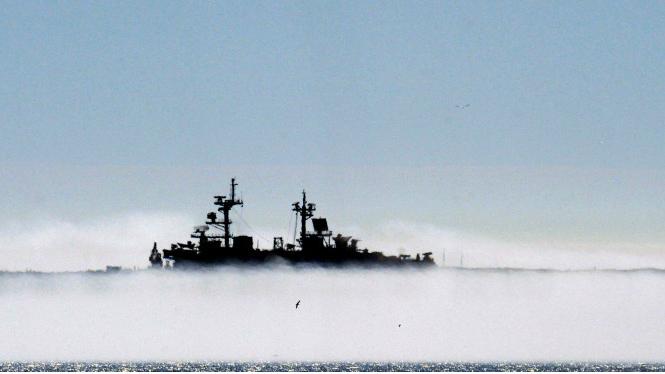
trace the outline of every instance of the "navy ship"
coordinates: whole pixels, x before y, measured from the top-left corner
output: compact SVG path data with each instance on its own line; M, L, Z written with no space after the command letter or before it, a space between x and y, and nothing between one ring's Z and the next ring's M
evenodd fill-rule
M359 248L357 239L339 234L335 235L329 230L327 219L322 217L314 218L316 205L307 201L306 192L302 191L302 200L292 204L292 209L299 218L300 230L299 238L293 243L285 244L283 237L274 237L272 248L266 249L255 248L253 237L244 235L234 236L231 231L230 213L235 206L243 206L243 201L237 198L236 191L237 184L234 177L231 181L229 196L214 196L214 205L218 206L217 211L209 212L204 225L196 226L190 240L185 243L175 243L160 252L155 242L149 257L152 268L171 267L179 269L205 268L218 265L257 265L269 263L306 264L321 266L355 266L368 267L379 266L383 267L406 266L431 266L435 264L431 252L420 253L413 257L409 255L389 256L379 252ZM308 225L311 221L312 230L308 230Z

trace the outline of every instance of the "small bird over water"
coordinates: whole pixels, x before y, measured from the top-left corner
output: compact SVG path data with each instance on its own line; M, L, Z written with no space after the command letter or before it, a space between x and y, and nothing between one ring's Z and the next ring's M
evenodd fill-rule
M301 301L302 300L298 300L296 304L295 305L296 310L297 309Z

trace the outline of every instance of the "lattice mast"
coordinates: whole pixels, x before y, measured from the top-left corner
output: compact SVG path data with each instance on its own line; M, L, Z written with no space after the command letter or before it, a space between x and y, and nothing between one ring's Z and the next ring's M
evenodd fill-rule
M220 222L214 222L223 226L224 236L223 234L224 244L224 248L230 248L230 240L231 238L230 225L232 222L229 217L229 214L232 208L236 205L243 206L243 201L236 199L235 188L237 184L234 177L231 180L231 188L230 199L225 196L215 196L216 201L213 203L221 207L217 210L223 213L223 220Z
M306 197L306 193L303 189L302 205L298 202L293 203L293 210L299 214L301 218L301 228L300 243L301 247L303 249L307 233L306 230L306 223L309 218L313 217L313 213L316 209L315 204L311 203L307 203Z

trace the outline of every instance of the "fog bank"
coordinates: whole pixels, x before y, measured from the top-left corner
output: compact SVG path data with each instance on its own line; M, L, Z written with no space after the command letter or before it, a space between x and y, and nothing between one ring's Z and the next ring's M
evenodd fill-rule
M146 272L118 274L0 274L0 314L4 327L0 331L0 349L4 360L608 360L662 360L665 356L665 321L662 317L665 277L661 272L580 272L574 273L437 269L430 271L352 271L276 269L272 271L227 269L208 273ZM296 311L296 300L302 300Z
M647 242L633 243L600 243L553 241L511 242L451 228L408 222L389 221L370 227L334 227L335 231L361 239L360 247L392 254L413 254L431 251L438 265L492 268L499 267L554 269L610 269L665 268L665 252L660 244ZM155 240L161 248L168 248L171 243L189 241L192 227L201 223L200 218L165 212L136 212L82 222L63 221L54 218L4 223L0 227L0 270L13 271L37 270L42 271L77 271L104 268L108 265L143 268L148 265L148 254ZM262 248L271 247L273 236L282 236L289 242L293 240L293 227L288 230L262 227L250 227L241 219L235 219L234 233L252 235Z

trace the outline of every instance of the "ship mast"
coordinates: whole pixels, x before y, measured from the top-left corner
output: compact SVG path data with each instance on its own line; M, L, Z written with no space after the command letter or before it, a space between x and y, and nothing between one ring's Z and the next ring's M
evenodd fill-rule
M229 249L230 245L231 234L230 231L230 225L232 222L229 217L229 213L234 205L243 205L242 200L237 200L235 196L235 187L238 185L235 182L235 178L231 178L231 191L230 198L226 198L226 196L215 196L216 200L213 204L220 206L218 211L222 212L224 217L222 223L224 231L224 247Z
M303 189L302 205L301 207L300 202L293 203L293 210L300 214L301 220L301 232L300 245L303 250L305 245L306 231L306 223L309 218L313 217L313 213L316 209L315 204L307 203L306 197L306 193Z

